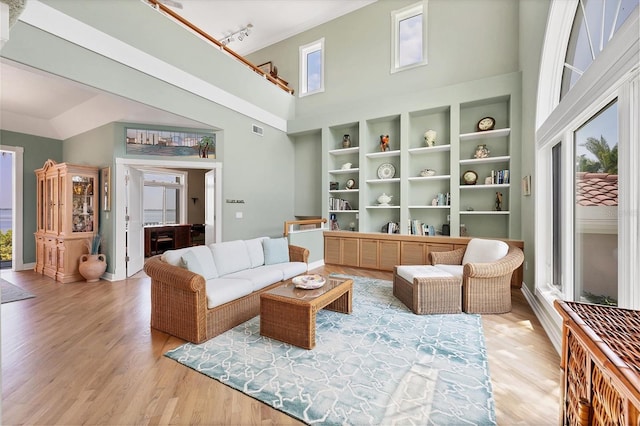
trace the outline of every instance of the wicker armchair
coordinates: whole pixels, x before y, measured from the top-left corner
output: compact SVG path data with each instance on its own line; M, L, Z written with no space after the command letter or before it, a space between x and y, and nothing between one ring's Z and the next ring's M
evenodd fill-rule
M468 263L463 266L463 276L462 289L463 311L469 313L504 313L511 311L511 288L510 284L512 273L523 263L524 255L521 249L510 245L506 256L492 263ZM461 265L466 248L462 248L447 252L430 252L432 265L442 264L455 265Z

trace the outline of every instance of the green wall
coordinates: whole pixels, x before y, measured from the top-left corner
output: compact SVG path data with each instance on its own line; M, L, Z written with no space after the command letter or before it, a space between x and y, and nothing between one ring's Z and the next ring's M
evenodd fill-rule
M533 180L535 176L534 162L535 154L535 131L536 103L540 62L546 23L551 0L521 0L519 25L520 29L520 59L519 59L522 72L522 158L521 166L522 176L531 175ZM535 247L534 204L536 197L536 191L534 187L531 196L523 196L521 202L522 222L522 237L525 242L525 261L524 280L529 289L534 293Z
M36 209L37 199L35 170L41 168L47 159L51 159L57 162L63 162L63 143L59 140L1 130L0 131L0 144L3 145L24 148L23 157L23 258L23 264L35 263L35 240L33 235L36 231Z
M511 0L429 0L427 8L428 65L390 74L391 48L391 12L418 2L414 0L382 0L249 55L249 59L256 64L271 61L278 67L279 73L299 94L299 47L325 37L325 93L298 98L296 105L296 119L313 116L318 113L351 111L351 103L365 102L387 103L387 98L403 94L518 71L518 22L519 2Z

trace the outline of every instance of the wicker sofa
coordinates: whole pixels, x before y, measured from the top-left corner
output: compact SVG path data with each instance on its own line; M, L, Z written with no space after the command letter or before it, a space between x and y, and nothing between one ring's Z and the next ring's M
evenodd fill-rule
M503 313L511 311L511 287L510 283L512 274L522 263L524 259L524 254L520 248L510 245L506 249L506 255L494 261L486 262L469 260L465 252L472 248L476 249L482 257L483 247L473 247L473 241L485 244L488 240L472 239L467 247L447 252L431 252L432 265L455 274L462 273L462 310L467 313Z
M239 240L167 251L161 255L148 258L143 269L151 279L151 327L193 343L201 343L258 315L260 308L260 294L281 285L282 281L307 271L309 251L304 248L290 245L283 239L256 238L251 240Z

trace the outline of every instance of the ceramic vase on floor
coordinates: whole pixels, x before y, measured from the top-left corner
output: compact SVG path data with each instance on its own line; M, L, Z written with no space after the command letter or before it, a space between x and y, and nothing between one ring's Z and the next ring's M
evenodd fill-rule
M79 271L81 275L85 278L87 282L97 282L105 271L107 266L106 262L106 258L104 254L90 255L92 254L85 254L80 257Z

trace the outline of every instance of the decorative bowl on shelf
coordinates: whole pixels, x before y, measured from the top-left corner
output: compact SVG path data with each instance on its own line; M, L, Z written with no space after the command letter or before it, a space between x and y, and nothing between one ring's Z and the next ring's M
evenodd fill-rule
M383 206L387 206L391 202L392 196L385 193L382 193L377 199L379 205Z
M351 168L352 164L353 163L344 163L341 167L342 170L347 170Z
M434 176L436 173L436 171L432 169L422 169L424 170L420 171L420 176L423 177Z

